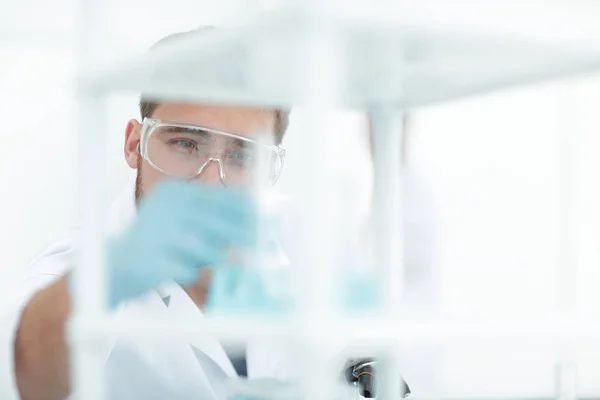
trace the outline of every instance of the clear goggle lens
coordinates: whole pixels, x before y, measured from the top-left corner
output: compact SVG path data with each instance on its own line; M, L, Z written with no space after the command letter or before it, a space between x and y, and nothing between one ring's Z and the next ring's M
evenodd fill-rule
M210 163L214 162L218 164L222 181L228 186L250 186L258 179L262 183L274 184L279 176L283 160L283 150L276 146L260 144L250 139L235 135L206 128L190 125L166 123L155 120L145 121L145 125L152 122L153 126L146 126L142 136L142 156L156 168L168 175L175 177L188 179L196 176L201 173Z

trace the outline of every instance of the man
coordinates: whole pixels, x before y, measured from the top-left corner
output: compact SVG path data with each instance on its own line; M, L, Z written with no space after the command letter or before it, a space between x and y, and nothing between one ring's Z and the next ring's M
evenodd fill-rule
M111 308L128 315L136 315L140 312L162 312L148 293L172 282L185 291L185 300L171 285L170 294L160 293L161 307L168 309L177 300L181 306L202 308L205 304L211 281L211 270L201 267L227 263L228 249L253 247L255 216L252 200L244 191L258 177L271 185L277 179L282 165L281 141L287 126L287 112L283 110L157 102L142 98L140 105L142 121L130 120L125 129L124 153L127 164L137 170L135 193L136 209L132 221L118 221L125 229L108 228L113 232L107 241L107 271L111 289L108 295ZM65 325L71 310L71 291L74 283L68 272L75 266L76 238L54 246L33 262L16 298L0 318L0 338L8 356L0 355L4 364L0 370L0 397L5 400L18 396L24 400L55 400L67 398L71 392L67 344L65 340ZM211 386L216 376L224 371L229 376L236 375L221 349L209 346L198 351L193 344L168 349L168 353L182 352L179 360L189 361L190 345L197 354L196 364L178 370L177 357L171 358L173 365L161 365L163 373L138 375L138 370L151 369L153 360L165 356L151 344L145 347L138 343L123 343L116 341L107 358L108 377L127 381L132 388L146 386L149 393L172 387L174 398L220 398L223 387ZM262 177L255 169L255 156L266 152L271 163L268 173ZM112 389L112 395L124 398L149 398L148 394L139 396L123 385ZM275 142L271 145L256 142L258 136L265 133ZM224 370L207 371L211 360Z

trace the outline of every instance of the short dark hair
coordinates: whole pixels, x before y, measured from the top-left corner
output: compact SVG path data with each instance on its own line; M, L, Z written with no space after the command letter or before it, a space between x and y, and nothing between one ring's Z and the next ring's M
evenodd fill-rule
M287 129L289 124L289 110L275 108L273 110L275 117L275 122L274 131L276 144L280 144ZM161 39L152 46L150 50L174 39L197 33L199 32L212 30L217 28L208 25L206 26L202 26L194 30L174 33L167 36ZM139 102L139 106L141 118L150 118L160 103L160 102L150 100L145 98L143 94L141 94Z

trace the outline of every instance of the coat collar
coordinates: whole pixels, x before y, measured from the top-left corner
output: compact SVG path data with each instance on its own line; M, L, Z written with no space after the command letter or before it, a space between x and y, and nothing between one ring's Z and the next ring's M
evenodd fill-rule
M156 292L162 301L162 305L168 310L167 313L169 317L178 320L184 319L189 322L196 323L199 327L207 320L202 312L178 284L173 282L161 286ZM214 362L223 372L227 377L237 377L237 374L229 358L220 343L216 338L207 336L201 337L199 334L197 338L189 342L190 350L196 353L200 352Z

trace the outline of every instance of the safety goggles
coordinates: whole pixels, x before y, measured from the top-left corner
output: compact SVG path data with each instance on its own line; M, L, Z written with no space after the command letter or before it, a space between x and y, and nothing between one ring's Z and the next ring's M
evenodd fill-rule
M158 119L146 118L142 121L140 148L140 154L151 166L167 175L178 178L190 179L199 175L212 163L216 163L219 169L220 177L224 185L248 187L257 182L272 185L277 181L281 172L286 151L277 145L264 144L248 138L230 133L195 125L163 121Z

